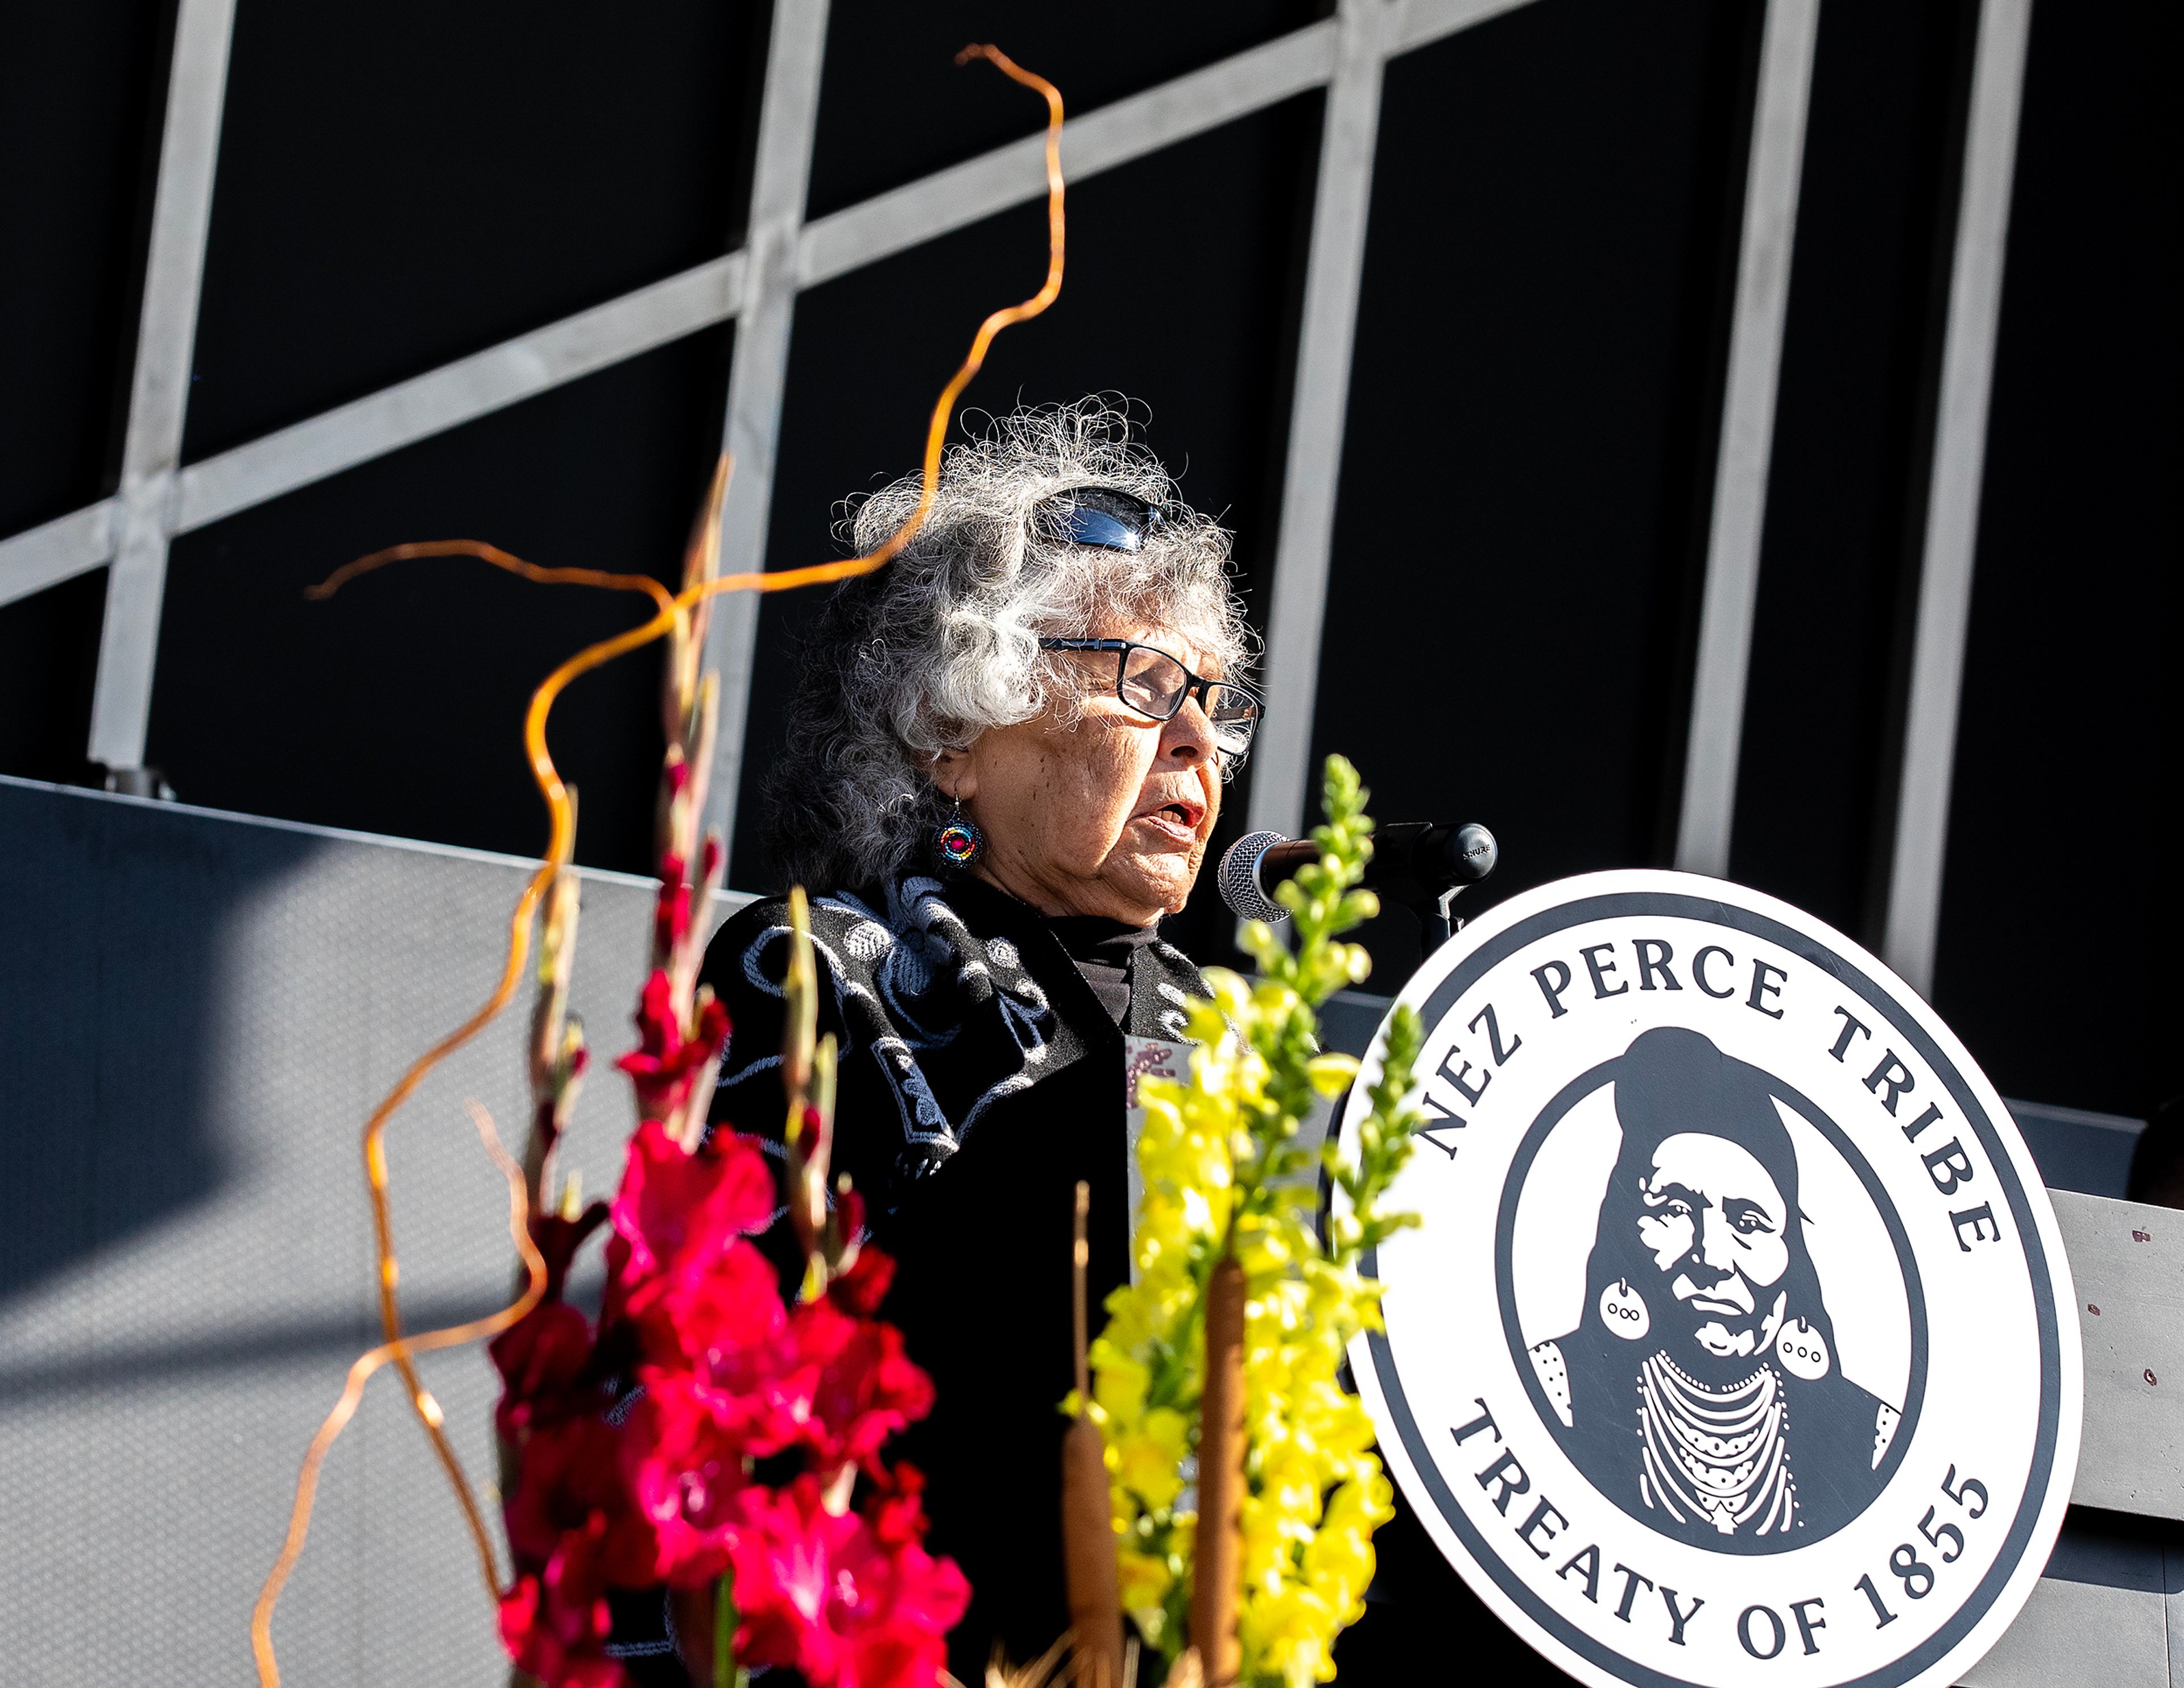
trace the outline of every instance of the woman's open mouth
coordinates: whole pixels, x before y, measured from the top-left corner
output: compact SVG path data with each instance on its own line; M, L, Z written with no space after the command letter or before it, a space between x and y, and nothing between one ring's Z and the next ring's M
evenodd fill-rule
M1205 814L1204 805L1185 799L1173 799L1140 814L1137 818L1150 824L1157 831L1181 843L1190 844L1197 842L1198 829Z

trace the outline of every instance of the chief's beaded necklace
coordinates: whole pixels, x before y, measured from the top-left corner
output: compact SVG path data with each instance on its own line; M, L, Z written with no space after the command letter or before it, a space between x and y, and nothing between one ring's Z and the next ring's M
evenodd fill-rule
M1705 1518L1724 1536L1750 1524L1759 1535L1791 1529L1797 1501L1787 1457L1787 1405L1777 1370L1763 1362L1749 1378L1724 1390L1708 1390L1658 1351L1642 1362L1638 1377L1638 1417L1644 1463L1641 1492L1649 1505L1658 1504L1679 1522Z

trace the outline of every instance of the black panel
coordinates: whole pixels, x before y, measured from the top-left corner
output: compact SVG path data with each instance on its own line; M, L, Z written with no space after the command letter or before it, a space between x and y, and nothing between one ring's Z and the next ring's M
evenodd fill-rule
M1418 1520L1407 1496L1398 1491L1392 1499L1396 1516L1373 1535L1377 1573L1367 1596L1366 1615L1340 1635L1334 1652L1340 1680L1374 1687L1442 1680L1494 1685L1494 1688L1566 1688L1575 1681L1557 1669L1498 1618L1461 1579ZM1458 1657L1464 1662L1461 1674L1449 1672L1449 1663Z
M1732 875L1877 942L1898 765L1902 686L1920 550L1970 55L1978 8L1966 0L1897 0L1897 4L1830 4L1821 10L1774 439L1731 851Z
M1324 0L1224 0L1219 4L1178 6L1155 0L1107 0L1099 6L1027 6L1007 0L845 0L832 8L808 200L810 215L820 216L1039 130L1046 116L1042 101L984 64L959 69L953 58L967 42L990 42L1059 87L1070 114L1085 113L1300 27L1333 7Z
M185 453L194 460L704 261L738 243L765 14L748 0L666 0L627 13L558 0L445 5L412 0L353 8L244 0L237 19Z
M0 608L0 773L63 783L81 783L90 771L86 755L105 593L106 571L103 567Z
M133 343L137 291L163 101L172 0L69 0L67 4L14 5L0 11L0 535L13 532L82 506L108 490Z
M148 752L187 802L526 855L543 847L544 817L525 763L521 727L531 691L565 657L650 615L647 599L522 582L469 559L409 561L357 580L329 602L305 602L302 590L353 557L393 543L454 538L484 538L537 563L677 576L688 526L716 453L730 335L725 327L689 338L178 540L170 561ZM660 749L657 656L644 650L577 681L556 708L550 742L564 775L582 792L577 859L588 865L648 872Z
M1264 608L1253 588L1272 558L1291 378L1286 354L1316 162L1320 97L1314 93L1075 187L1069 194L1069 266L1061 299L1046 315L1002 334L968 401L990 410L1074 399L1091 392L1125 393L1150 422L1144 439L1179 476L1183 498L1232 527L1243 589L1256 616ZM983 314L1037 285L1046 250L1044 206L1026 206L805 294L799 303L767 565L776 569L839 554L832 530L843 497L915 469L930 407ZM818 603L810 596L769 599L764 614L731 883L759 889L772 883L758 844L758 784L781 733L796 643ZM1208 874L1191 909L1170 928L1177 941L1202 958L1220 953L1226 934ZM1229 787L1217 848L1241 825L1246 788ZM1145 208L1162 207L1150 239Z
M1383 819L1481 820L1498 834L1502 864L1474 905L1569 872L1665 860L1686 716L1688 648L1704 533L1759 13L1736 5L1630 8L1601 0L1543 0L1389 65L1314 732L1314 758L1340 749L1361 767ZM1379 964L1373 989L1394 990L1418 955L1409 916L1391 912L1366 934Z
M2035 8L2011 220L1940 934L1935 1001L2005 1093L2142 1117L2184 1086L2176 818L2180 758L2180 552L2176 471L2184 446L2184 344L2180 344L2180 162L2184 157L2175 90L2184 72L2183 21L2173 6Z

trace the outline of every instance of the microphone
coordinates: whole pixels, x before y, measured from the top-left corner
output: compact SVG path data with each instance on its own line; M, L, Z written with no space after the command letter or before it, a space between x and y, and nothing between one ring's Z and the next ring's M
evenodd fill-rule
M1484 879L1494 871L1499 850L1492 834L1483 825L1401 822L1379 827L1373 834L1373 853L1362 883L1406 904L1434 905L1446 894ZM1240 918L1277 922L1288 917L1288 911L1273 900L1272 888L1321 855L1318 845L1310 840L1293 840L1274 831L1258 831L1238 839L1222 857L1217 877L1219 893L1227 906Z

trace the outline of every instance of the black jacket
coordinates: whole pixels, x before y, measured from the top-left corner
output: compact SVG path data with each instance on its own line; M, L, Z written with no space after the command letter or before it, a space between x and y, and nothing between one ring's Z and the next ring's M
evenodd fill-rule
M1195 967L1157 940L1132 950L1128 1016L1118 1028L1044 916L980 882L914 873L876 893L816 896L811 911L819 979L819 1029L841 1039L834 1163L865 1196L874 1238L900 1264L883 1314L903 1329L910 1355L934 1378L935 1411L901 1440L899 1452L927 1473L933 1548L957 1558L974 1591L970 1611L950 1641L951 1669L962 1681L978 1682L995 1641L1019 1663L1042 1653L1066 1628L1059 1512L1061 1401L1072 1384L1070 1257L1074 1184L1091 1184L1089 1284L1095 1332L1100 1301L1128 1275L1123 1033L1179 1039L1183 996L1206 989ZM733 1025L713 1117L777 1139L784 1117L778 1071L788 931L784 904L774 900L741 910L711 942L702 977L727 1008Z

